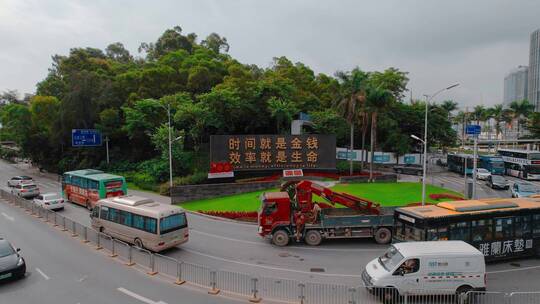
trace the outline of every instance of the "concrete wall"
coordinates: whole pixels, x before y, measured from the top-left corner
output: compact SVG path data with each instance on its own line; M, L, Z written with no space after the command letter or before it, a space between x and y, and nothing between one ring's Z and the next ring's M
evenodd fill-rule
M193 200L203 199L250 192L275 188L279 188L280 184L280 181L273 181L271 182L259 182L237 183L208 184L179 186L173 187L171 193L172 193L173 203L180 203Z

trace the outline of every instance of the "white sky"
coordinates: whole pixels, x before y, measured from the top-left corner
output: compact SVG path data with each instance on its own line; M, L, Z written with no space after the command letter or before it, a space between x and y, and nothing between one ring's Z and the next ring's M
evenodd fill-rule
M201 40L213 31L225 36L231 45L230 54L242 62L267 67L275 56L286 56L295 62L302 61L316 71L332 74L337 70L349 70L357 66L365 70L381 70L392 66L410 72L410 88L415 99L451 84L461 82L459 87L440 95L436 100L454 99L464 107L482 103L489 105L502 102L504 76L513 67L528 64L529 34L540 26L540 0L455 0L451 1L433 0L329 0L325 1L305 0L290 1L282 0L215 0L171 1L101 0L84 1L68 0L0 0L0 90L17 89L22 93L35 91L35 84L45 77L53 54L67 54L72 47L95 47L104 49L109 43L120 41L136 56L139 43L154 41L166 29L180 24L185 33L196 32Z

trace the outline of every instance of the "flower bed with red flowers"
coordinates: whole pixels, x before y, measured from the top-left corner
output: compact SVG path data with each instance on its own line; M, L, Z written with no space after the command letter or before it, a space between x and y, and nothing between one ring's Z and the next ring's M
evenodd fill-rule
M199 210L198 212L204 214L219 217L230 219L256 219L257 217L257 212L255 211L248 211L250 212L242 211L203 211Z

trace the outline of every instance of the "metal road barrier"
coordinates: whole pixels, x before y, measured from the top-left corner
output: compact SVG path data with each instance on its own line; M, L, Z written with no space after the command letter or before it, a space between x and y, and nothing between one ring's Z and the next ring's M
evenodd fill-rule
M189 263L133 246L104 234L53 211L42 208L29 201L0 190L0 198L12 205L22 208L33 216L60 230L70 233L73 237L107 252L111 258L115 258L130 266L136 264L146 269L148 274L153 275L159 273L179 285L186 282L208 289L208 293L215 294L222 292L243 297L251 302L258 302L265 299L290 303L311 304L362 304L366 303L411 304L532 304L540 303L540 292L480 292L472 291L461 295L457 295L450 291L441 294L441 291L428 291L422 290L409 294L398 294L393 288L386 288L303 282L295 280L256 276L222 270L215 270L202 265ZM419 296L415 294L424 294Z

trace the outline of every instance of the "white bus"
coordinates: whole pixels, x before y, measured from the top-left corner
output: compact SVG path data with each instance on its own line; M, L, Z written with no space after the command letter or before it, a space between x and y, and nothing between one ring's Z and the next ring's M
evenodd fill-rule
M499 149L498 154L502 157L505 164L505 170L506 175L514 176L528 180L540 180L540 151L523 150L507 149Z
M107 198L98 201L91 214L93 228L114 238L133 244L138 247L148 249L155 252L159 252L178 245L187 242L189 236L187 219L184 210L178 207L159 203L147 198L131 195Z

